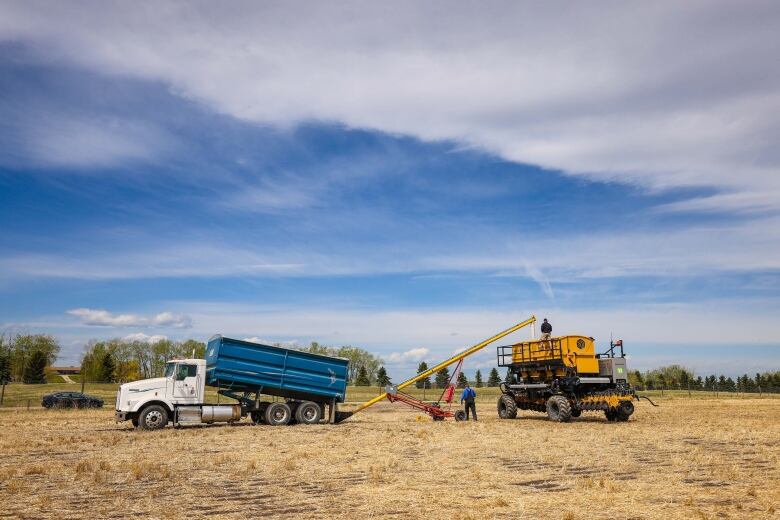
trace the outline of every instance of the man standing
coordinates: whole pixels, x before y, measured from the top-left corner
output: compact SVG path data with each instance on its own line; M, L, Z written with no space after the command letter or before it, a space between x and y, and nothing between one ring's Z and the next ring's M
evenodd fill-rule
M475 404L476 393L467 383L461 395L461 405L465 402L465 406L466 420L469 420L469 411L471 411L473 415L473 420L477 422L477 416Z
M549 340L551 337L552 327L551 325L545 317L541 326L541 335L540 339L543 340Z
M545 317L541 326L540 347L542 350L551 348L551 338L552 326Z

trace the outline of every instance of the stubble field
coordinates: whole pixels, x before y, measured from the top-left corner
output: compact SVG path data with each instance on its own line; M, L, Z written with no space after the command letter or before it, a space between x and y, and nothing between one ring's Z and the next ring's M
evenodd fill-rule
M324 518L523 518L767 518L780 516L780 399L671 399L661 399L659 409L642 402L629 423L606 423L602 414L588 414L569 424L550 423L543 415L526 412L511 422L497 419L493 400L478 401L479 423L434 422L398 405L381 404L339 425L273 427L249 425L170 428L157 432L136 432L127 424L114 424L112 410L0 410L0 518L241 518L262 516Z

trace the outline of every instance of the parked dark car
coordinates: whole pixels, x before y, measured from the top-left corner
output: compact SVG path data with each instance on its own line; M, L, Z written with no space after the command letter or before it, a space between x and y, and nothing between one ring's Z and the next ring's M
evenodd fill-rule
M50 394L44 396L42 400L42 406L46 408L99 408L103 407L104 401L101 399L78 392L59 392Z

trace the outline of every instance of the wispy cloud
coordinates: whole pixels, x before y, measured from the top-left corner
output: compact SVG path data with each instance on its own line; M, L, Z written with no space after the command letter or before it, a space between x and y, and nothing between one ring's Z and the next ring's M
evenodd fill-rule
M188 328L192 327L192 319L187 315L164 312L148 317L132 314L115 314L108 311L100 309L76 308L67 311L67 314L80 318L83 325L106 327L157 327Z

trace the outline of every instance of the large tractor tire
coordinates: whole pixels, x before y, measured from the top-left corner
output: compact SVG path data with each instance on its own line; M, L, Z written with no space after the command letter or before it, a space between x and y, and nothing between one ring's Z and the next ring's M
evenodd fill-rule
M569 422L571 418L571 406L568 400L564 396L558 395L553 395L547 401L546 408L548 416L552 421L559 422Z
M309 401L304 401L298 405L295 411L295 418L298 423L303 424L318 424L322 418L322 408L317 403Z
M140 412L138 421L140 429L147 430L155 430L164 428L168 422L168 410L164 407L160 405L149 405Z
M501 419L513 419L517 417L517 405L514 399L511 395L506 394L502 394L498 401L497 406L498 414Z
M285 403L277 402L275 403L271 403L267 408L265 414L265 422L270 425L277 426L285 425L289 423L292 417L292 413L290 407Z
M616 420L620 422L627 422L634 411L634 406L632 402L628 401L621 401L616 411Z

